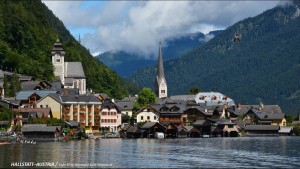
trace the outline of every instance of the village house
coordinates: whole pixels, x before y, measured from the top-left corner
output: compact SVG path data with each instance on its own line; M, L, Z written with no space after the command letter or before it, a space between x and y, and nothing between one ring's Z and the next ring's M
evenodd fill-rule
M38 101L37 106L40 107L44 107L47 105L52 111L53 117L58 119L62 119L66 121L73 120L79 122L81 127L85 128L88 133L95 132L99 132L100 122L100 111L102 103L100 100L93 95L83 95L65 94L67 95L61 94L49 94Z
M48 95L49 94L53 94L58 92L54 90L34 90L24 91L22 90L16 94L16 101L20 102L19 103L19 106L23 108L38 108L37 105L37 102L42 98ZM48 107L48 104L46 104L45 103L44 108L46 108ZM43 107L38 106L40 107L39 108L43 108Z
M50 108L20 108L16 113L15 123L19 123L20 125L29 124L30 120L41 118L51 118L53 117L52 112Z
M251 124L273 125L282 126L286 126L286 120L285 115L286 114L282 113L281 108L277 105L261 105L257 106L252 106L250 110L245 114L243 120L251 122Z
M113 104L112 100L107 99L103 102L101 110L101 117L100 130L105 131L105 130L109 130L111 132L117 132L118 130L118 128L120 128L122 123L121 116L121 111L119 107L114 103Z
M136 119L137 117L137 123L144 122L148 122L146 121L153 122L158 122L159 120L160 113L159 110L158 110L151 105L147 105L145 106L136 112L137 116Z
M132 117L134 105L135 99L134 97L127 97L121 100L116 100L115 104L121 109L121 113L125 115L127 115L131 117Z

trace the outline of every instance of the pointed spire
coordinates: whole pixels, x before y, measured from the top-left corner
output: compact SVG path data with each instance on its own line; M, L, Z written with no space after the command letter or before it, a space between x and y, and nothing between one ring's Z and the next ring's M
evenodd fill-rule
M158 78L159 82L162 78L165 78L164 74L164 70L163 63L162 55L161 40L159 43L159 49L158 58L157 73Z

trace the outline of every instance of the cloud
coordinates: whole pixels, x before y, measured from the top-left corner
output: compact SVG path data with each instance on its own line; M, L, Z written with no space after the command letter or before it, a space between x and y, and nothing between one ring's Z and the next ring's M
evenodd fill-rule
M88 48L93 53L104 52L110 50L122 50L133 53L139 54L142 56L147 57L157 52L158 42L175 37L181 34L200 31L206 34L210 31L218 29L224 29L238 21L247 17L251 17L261 13L266 10L275 6L279 3L275 1L138 1L97 1L92 5L87 5L90 1L53 1L45 1L44 3L63 21L68 28L89 29L89 32L85 32L82 38L82 44ZM207 36L206 40L212 38Z

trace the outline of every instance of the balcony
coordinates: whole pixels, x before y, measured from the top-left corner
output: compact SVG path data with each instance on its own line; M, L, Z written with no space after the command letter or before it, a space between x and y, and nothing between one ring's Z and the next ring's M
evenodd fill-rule
M84 115L80 115L80 118L81 120L86 118L86 116Z
M78 112L78 108L73 108L73 112Z
M100 126L100 123L99 122L95 122L94 125L95 126Z
M94 108L94 113L99 113L100 112L100 108Z
M98 115L94 115L94 119L100 119L100 116Z
M63 109L63 113L70 113L70 108L66 107L64 108Z
M64 115L61 117L65 120L70 120L70 116L68 115Z
M90 107L88 107L88 113L91 113L92 112L92 108Z
M88 126L92 126L92 122L90 122L89 121Z

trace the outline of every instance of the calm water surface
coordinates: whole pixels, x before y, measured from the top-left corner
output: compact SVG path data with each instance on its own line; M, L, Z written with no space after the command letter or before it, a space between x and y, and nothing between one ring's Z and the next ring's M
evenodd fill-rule
M20 144L0 145L0 167L10 167L11 162L54 162L62 165L87 164L93 164L107 167L106 165L116 168L142 167L157 168L175 168L190 167L213 168L284 168L300 168L300 137L241 137L237 138L196 138L174 139L115 139L87 140L64 142L49 142L33 144Z

